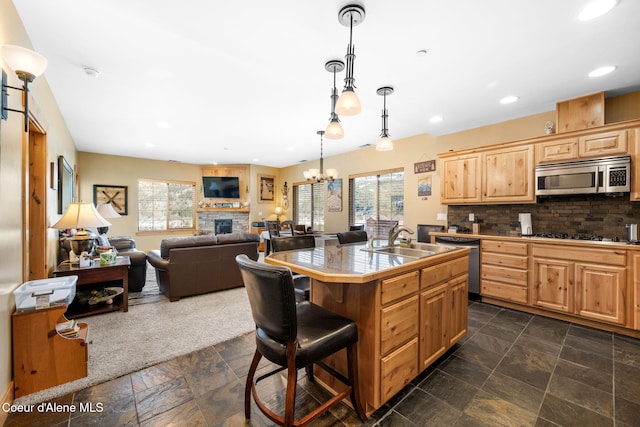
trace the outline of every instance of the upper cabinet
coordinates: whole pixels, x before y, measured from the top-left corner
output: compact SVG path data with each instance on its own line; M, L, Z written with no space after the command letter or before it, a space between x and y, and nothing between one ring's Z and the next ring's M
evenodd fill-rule
M442 163L441 204L516 203L536 203L535 188L535 164L568 161L579 159L614 156L630 154L632 159L631 201L640 201L640 121L635 120L582 130L544 136L531 139L487 146L453 152L439 154Z
M534 151L532 145L513 147L482 153L482 201L488 203L494 202L523 203L530 203L535 202L534 175Z
M441 192L441 204L488 203L530 203L535 202L534 180L534 151L532 145L526 145L499 149L476 153L444 158L442 162L443 176Z
M442 203L466 203L481 202L481 163L480 154L466 155L443 159L443 177L441 189L441 199Z

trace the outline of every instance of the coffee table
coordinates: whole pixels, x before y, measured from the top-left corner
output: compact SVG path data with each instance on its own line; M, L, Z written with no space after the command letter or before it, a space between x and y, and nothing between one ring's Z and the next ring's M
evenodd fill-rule
M76 291L83 287L87 288L89 285L118 280L122 282L123 293L114 299L113 304L101 304L83 306L75 302L68 306L66 317L70 319L118 310L122 309L123 313L128 311L128 271L131 263L129 256L117 256L115 264L107 265L100 265L99 259L93 260L93 265L86 267L81 267L67 263L61 263L53 273L55 277L76 275L78 278L76 285Z

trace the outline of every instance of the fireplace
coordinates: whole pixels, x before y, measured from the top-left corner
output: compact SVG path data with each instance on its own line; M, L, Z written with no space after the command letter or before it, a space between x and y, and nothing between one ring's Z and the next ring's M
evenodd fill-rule
M214 226L215 224L215 233L216 235L221 234L225 234L232 233L232 224L233 220L231 219L215 219Z

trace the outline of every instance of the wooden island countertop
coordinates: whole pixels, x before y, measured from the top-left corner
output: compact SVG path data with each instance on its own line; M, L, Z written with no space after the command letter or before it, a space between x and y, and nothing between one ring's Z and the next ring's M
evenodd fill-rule
M469 248L456 248L451 251L420 258L367 251L367 243L331 246L274 253L265 258L265 263L289 267L293 272L311 277L311 301L357 322L359 337L358 345L359 387L363 406L368 415L380 407L414 378L441 356L467 332L468 270ZM326 361L335 369L346 375L346 355L339 352ZM342 384L316 368L317 379L330 389L339 390Z

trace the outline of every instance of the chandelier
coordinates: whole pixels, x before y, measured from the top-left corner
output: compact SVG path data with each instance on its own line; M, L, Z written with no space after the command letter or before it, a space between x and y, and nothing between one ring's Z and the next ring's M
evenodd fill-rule
M325 174L323 167L323 136L326 132L322 130L317 131L317 133L320 137L320 148L321 146L320 154L320 169L311 168L303 172L303 174L306 180L320 182L328 181L332 181L337 178L338 174L337 170L332 168L327 169Z

